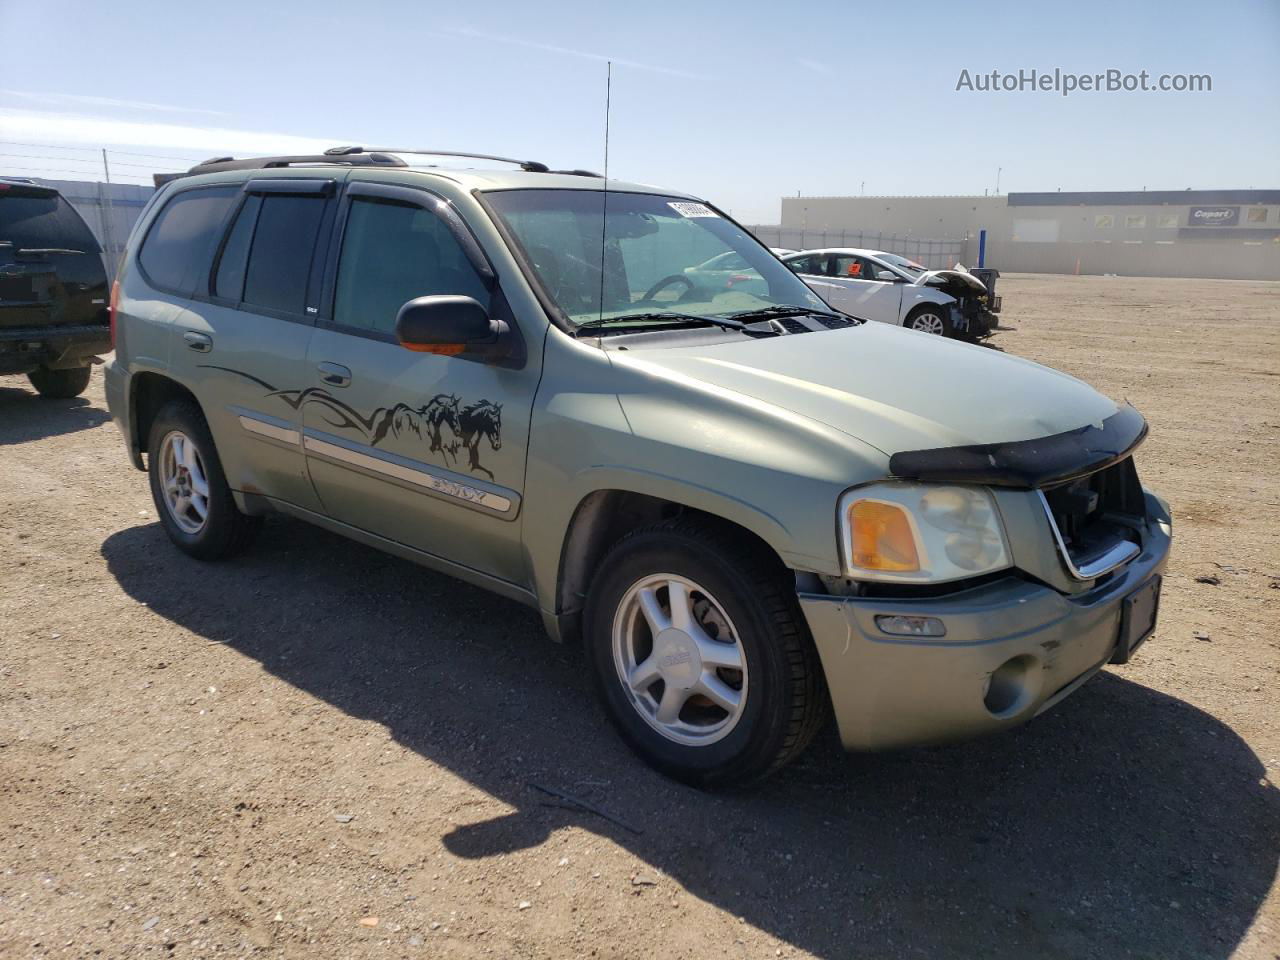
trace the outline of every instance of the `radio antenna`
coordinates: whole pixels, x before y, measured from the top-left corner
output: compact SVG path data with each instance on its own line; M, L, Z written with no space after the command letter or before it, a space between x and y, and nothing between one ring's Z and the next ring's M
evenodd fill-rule
M604 136L604 162L602 204L602 243L600 263L600 284L598 306L598 319L602 319L604 306L607 223L608 168L611 102L611 73L612 65L611 61L607 61L606 86L606 102Z

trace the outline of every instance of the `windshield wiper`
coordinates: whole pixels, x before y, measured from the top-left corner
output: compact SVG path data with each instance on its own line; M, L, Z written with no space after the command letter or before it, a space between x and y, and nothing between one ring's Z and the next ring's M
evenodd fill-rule
M577 325L577 330L614 326L624 327L631 326L642 327L662 321L673 322L681 326L696 323L700 325L711 325L742 332L750 336L767 335L776 335L776 330L762 331L749 329L746 323L734 318L711 315L697 315L665 311L640 313L584 321Z
M728 318L740 321L747 321L805 315L829 317L835 319L862 322L857 318L845 314L814 308L795 305L777 305L728 315Z

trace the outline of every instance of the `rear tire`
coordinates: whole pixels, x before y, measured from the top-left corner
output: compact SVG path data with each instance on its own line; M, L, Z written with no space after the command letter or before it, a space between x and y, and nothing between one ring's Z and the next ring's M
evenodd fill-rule
M922 332L949 337L953 337L953 326L949 309L933 305L925 305L917 308L910 313L904 322L906 328Z
M70 399L83 393L89 384L92 370L91 366L57 369L42 367L27 374L31 384L41 397L49 399Z
M789 573L776 558L750 537L707 517L681 517L634 531L609 550L590 589L584 617L587 652L598 691L610 717L623 739L651 765L673 778L702 787L740 784L762 778L794 759L804 750L827 718L829 702L819 660L796 599Z
M241 513L229 488L207 423L198 406L189 399L172 400L160 410L153 421L148 442L148 469L151 492L162 524L171 541L187 554L201 560L217 560L232 557L247 548L259 531L263 518Z

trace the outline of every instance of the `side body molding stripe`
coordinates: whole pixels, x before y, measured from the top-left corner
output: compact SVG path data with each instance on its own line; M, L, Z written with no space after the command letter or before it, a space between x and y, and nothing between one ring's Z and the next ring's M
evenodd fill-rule
M281 427L274 424L256 418L240 415L239 420L240 424L246 431L296 446L300 443L301 438L298 431Z
M443 472L437 472L415 461L414 467L378 457L308 435L303 438L303 445L308 452L419 486L437 494L465 504L483 508L498 514L511 513L513 504L510 498L474 485L452 479Z
M301 433L257 418L241 414L237 416L243 429L256 435L303 448L311 453L409 483L451 500L501 515L512 515L513 498L452 477L449 471L435 470L417 461L398 462L309 435L304 437Z

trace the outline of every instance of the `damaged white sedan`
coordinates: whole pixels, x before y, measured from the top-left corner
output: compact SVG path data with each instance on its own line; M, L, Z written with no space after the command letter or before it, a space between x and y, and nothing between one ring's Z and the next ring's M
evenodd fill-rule
M994 295L994 283L999 271L988 269L971 271L959 265L953 270L932 270L904 257L880 251L851 248L809 250L782 257L782 261L833 307L857 317L893 324L928 333L974 340L988 335L997 327L1001 299Z

